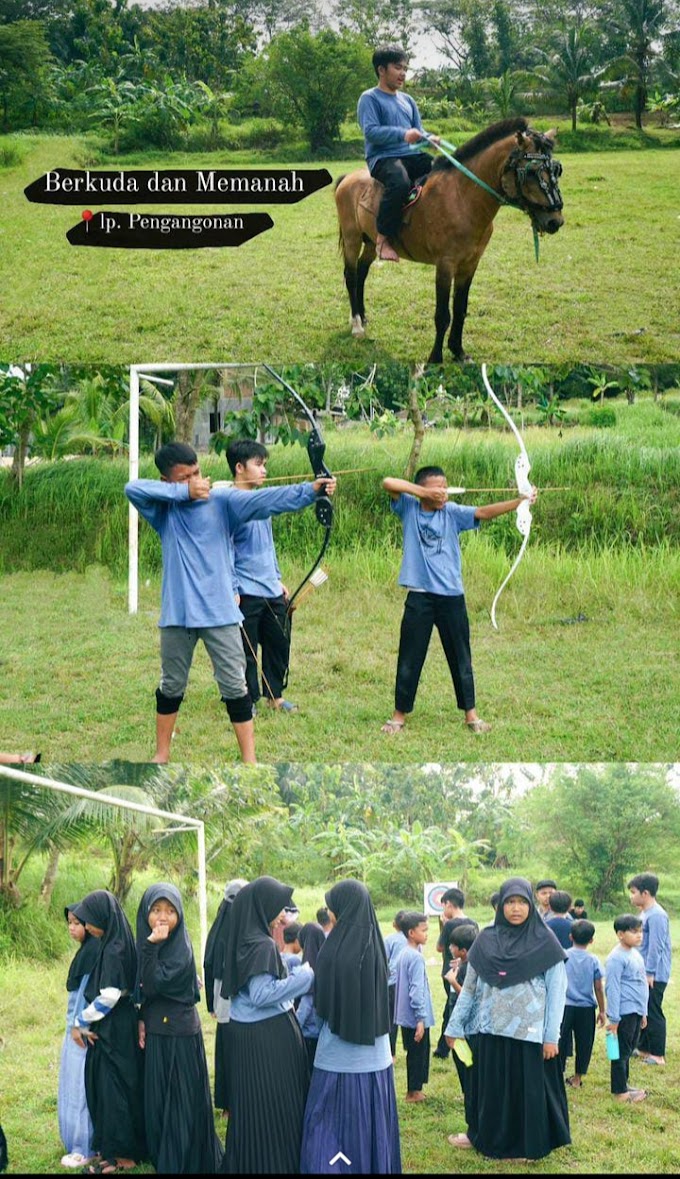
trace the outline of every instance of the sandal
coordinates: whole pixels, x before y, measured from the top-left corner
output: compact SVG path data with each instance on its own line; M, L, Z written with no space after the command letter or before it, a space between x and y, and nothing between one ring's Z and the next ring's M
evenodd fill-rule
M475 733L483 733L491 731L492 726L480 718L473 720L464 722L465 726L471 731Z
M647 1091L640 1089L633 1089L627 1091L625 1094L617 1095L616 1100L620 1103L638 1103L644 1101L647 1097Z
M405 722L391 719L382 724L381 731L382 732L393 735L403 730Z
M569 1077L571 1078L566 1079L565 1084L571 1088L578 1089L582 1087L584 1082L582 1081L577 1085L574 1077Z
M448 1143L453 1147L467 1149L472 1148L472 1144L467 1134L461 1132L461 1133L449 1135L447 1138Z

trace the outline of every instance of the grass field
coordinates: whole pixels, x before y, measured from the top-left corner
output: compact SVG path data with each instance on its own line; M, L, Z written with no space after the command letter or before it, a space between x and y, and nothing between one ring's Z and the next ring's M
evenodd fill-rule
M356 553L328 559L329 584L311 595L295 616L289 697L301 706L297 716L262 711L255 723L260 761L384 761L406 763L429 761L665 761L677 755L677 701L680 696L678 633L680 554L672 549L610 551L589 557L531 549L498 605L499 633L493 630L487 613L496 587L509 566L505 555L477 536L464 558L479 712L493 725L492 733L475 736L463 728L438 640L434 636L413 714L404 733L388 738L379 728L392 710L395 663L403 596L396 584L397 558ZM125 586L94 566L82 574L14 573L3 578L4 603L0 623L0 730L3 748L41 748L46 761L148 760L152 753L158 661L158 583L142 586L139 615L127 615ZM203 648L198 649L173 748L175 762L230 763L237 751Z
M356 365L379 359L425 360L433 340L434 274L431 268L405 264L375 266L368 283L369 339L358 343L350 338L332 192L329 187L298 205L271 207L276 228L238 250L139 251L71 249L64 233L80 219L81 207L29 205L22 190L48 169L92 165L92 145L75 138L23 137L19 163L0 172L0 194L3 204L0 334L0 359L110 362L236 360L347 360ZM477 361L563 362L568 361L653 362L680 358L678 268L669 264L677 229L677 153L670 150L562 153L566 227L542 246L540 267L535 267L529 222L513 209L500 210L494 236L473 284L466 339L468 350ZM237 162L227 152L119 159L108 167L231 167ZM360 164L358 158L328 162L334 179ZM229 206L205 206L205 211L228 211Z
M573 1143L534 1166L487 1160L472 1151L453 1152L446 1142L447 1134L464 1130L463 1105L453 1064L433 1060L425 1104L411 1107L404 1102L406 1085L404 1052L399 1044L395 1074L404 1172L409 1173L511 1174L524 1173L600 1174L677 1173L680 1168L680 1103L677 1097L680 1080L680 1000L672 980L666 994L669 1036L667 1068L651 1069L633 1061L631 1081L648 1089L649 1099L639 1106L619 1107L609 1096L609 1073L602 1032L598 1032L591 1068L582 1091L568 1090ZM0 1099L0 1117L9 1142L10 1173L55 1173L61 1155L56 1110L59 1059L66 1003L64 986L69 954L64 931L64 958L44 967L19 959L0 965L0 1024L3 1040L0 1058L3 1078L11 1077L11 1085L3 1084ZM437 923L432 918L429 942L425 948L436 1019L441 1020L444 996L439 973L440 961L435 952ZM297 889L295 895L303 920L312 920L325 889ZM598 922L594 949L602 961L616 942L610 921ZM209 1063L212 1075L215 1027L202 1004L201 1013ZM384 933L390 932L394 909L378 911ZM489 920L489 909L468 910L481 924ZM209 904L210 918L216 910L220 890L214 887ZM220 1137L224 1136L224 1123L219 1116L215 1120ZM675 946L680 931L675 920L671 926ZM138 1170L151 1171L148 1164ZM195 913L192 928L195 938Z

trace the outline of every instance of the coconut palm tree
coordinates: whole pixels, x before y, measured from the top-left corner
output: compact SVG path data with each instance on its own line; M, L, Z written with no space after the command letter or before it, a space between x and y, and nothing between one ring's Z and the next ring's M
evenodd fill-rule
M576 130L576 113L579 100L596 87L599 77L605 73L605 67L595 68L588 27L585 23L564 30L554 48L548 51L536 48L540 63L531 72L534 79L542 85L540 96L565 101L571 116L572 130Z

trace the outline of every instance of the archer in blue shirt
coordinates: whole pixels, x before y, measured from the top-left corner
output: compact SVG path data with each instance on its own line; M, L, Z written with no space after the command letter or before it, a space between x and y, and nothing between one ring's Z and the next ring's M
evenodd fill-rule
M245 658L240 630L243 617L236 601L232 532L242 523L308 507L328 481L324 479L287 488L252 493L212 487L210 478L202 478L195 450L182 443L168 443L156 452L155 461L161 475L160 480L137 479L126 484L125 493L132 504L160 535L163 557L160 628L161 634L161 681L157 692L156 753L152 761L165 764L169 759L171 740L198 638L204 643L244 761L255 762L252 704L245 681Z
M297 706L283 697L283 689L286 684L290 659L291 625L290 594L282 581L273 538L271 518L249 520L239 525L233 532L235 585L243 618L242 632L246 661L246 682L254 706L263 694L271 707L287 712L297 711ZM227 461L233 475L235 489L252 492L266 481L268 452L264 445L251 439L239 439L232 442L227 449ZM333 495L335 488L335 481L326 484L326 494ZM261 651L261 668L258 669L258 646ZM262 693L257 671L261 671Z
M404 49L397 45L381 45L375 51L371 60L379 83L376 87L363 92L358 102L357 117L365 139L365 154L370 175L385 186L377 217L377 255L380 260L398 262L399 258L393 243L398 237L404 208L413 182L429 173L433 159L425 152L411 150L411 146L423 140L423 128L417 106L413 98L402 93L409 60Z
M517 509L524 497L471 508L448 502L447 477L441 467L427 466L416 473L414 482L390 477L383 480L383 487L392 498L391 509L401 520L403 528L403 558L398 583L408 590L401 627L393 715L382 727L383 732L394 734L402 730L407 716L413 709L419 681L434 625L438 629L453 682L458 708L464 711L464 723L475 733L487 732L491 727L479 717L475 705L475 691L470 648L469 624L465 603L461 571L460 532L478 528L481 520L490 520ZM530 503L534 503L538 492L533 488Z

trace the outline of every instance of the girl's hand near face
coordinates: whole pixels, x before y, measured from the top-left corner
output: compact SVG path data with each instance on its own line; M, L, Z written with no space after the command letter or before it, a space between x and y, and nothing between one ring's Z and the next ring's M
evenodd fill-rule
M170 929L167 923L159 921L149 936L147 940L153 944L155 944L167 940L170 934Z

